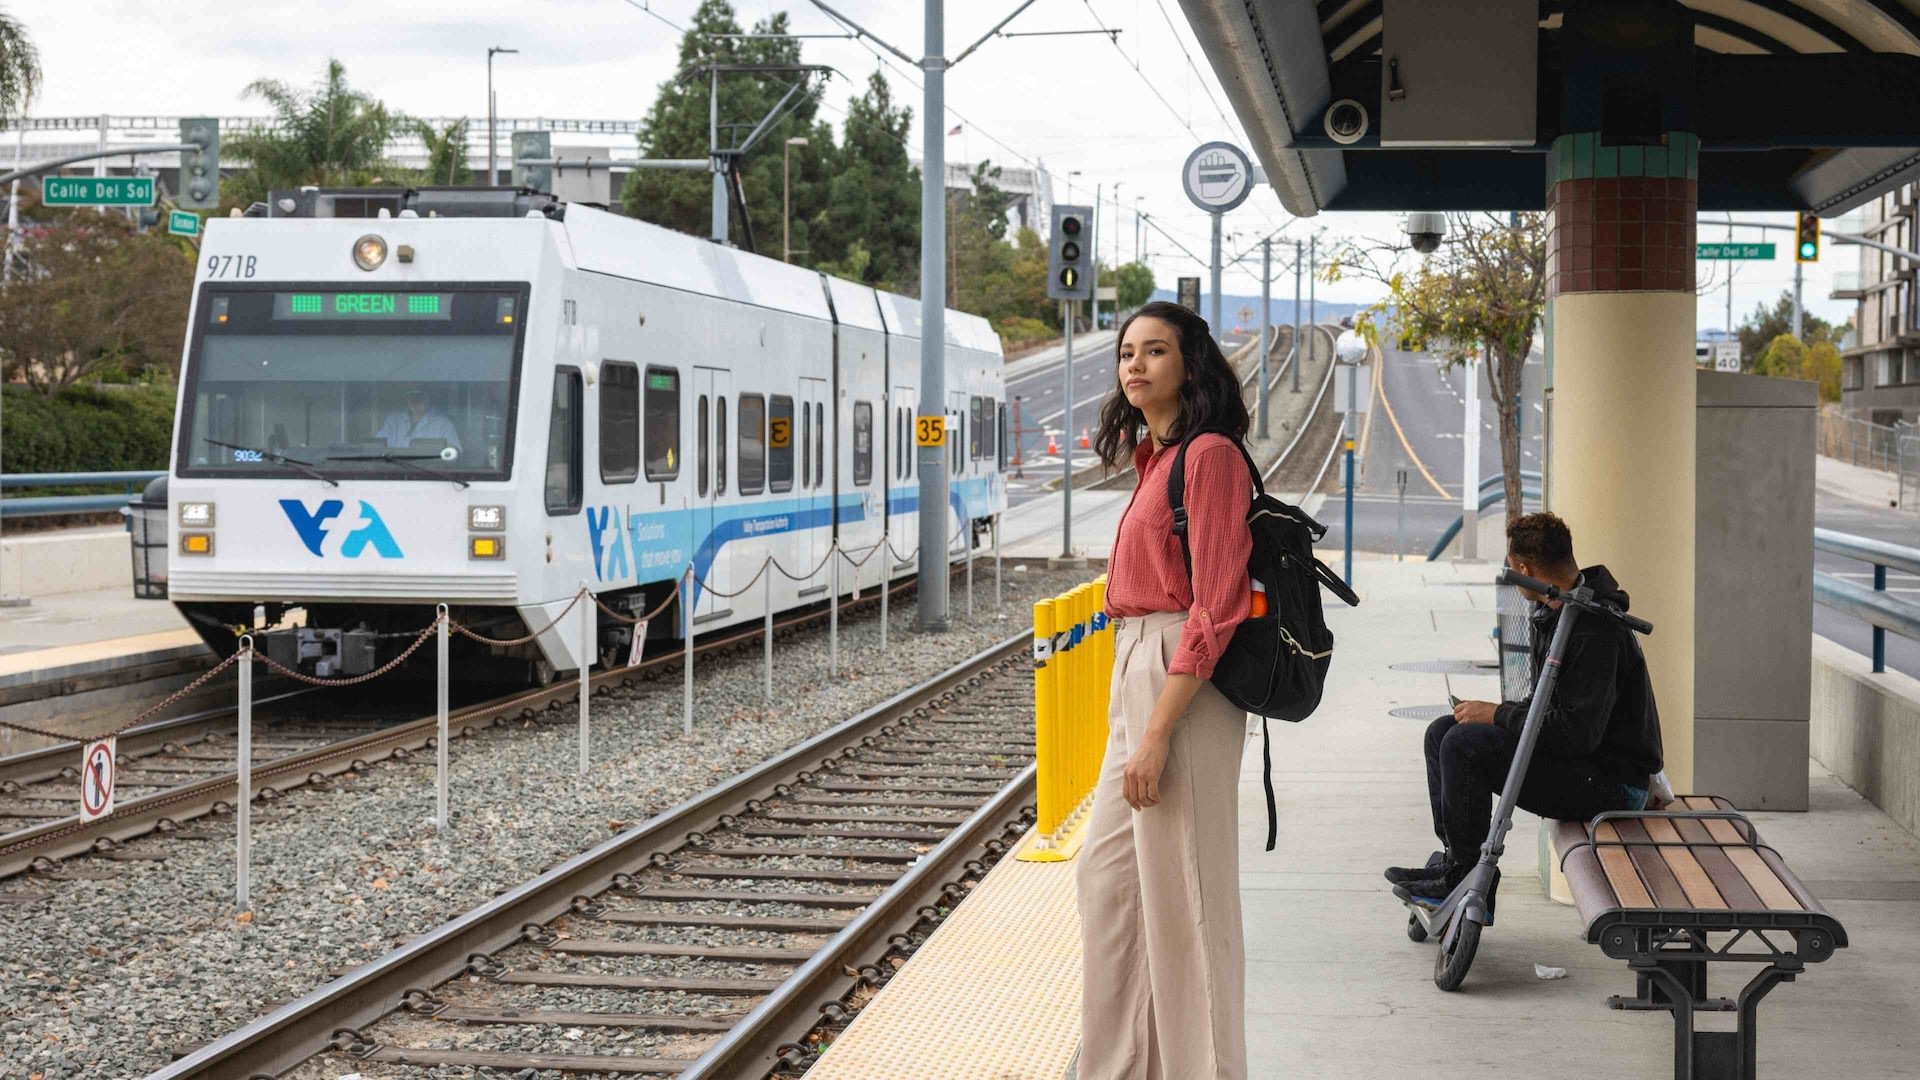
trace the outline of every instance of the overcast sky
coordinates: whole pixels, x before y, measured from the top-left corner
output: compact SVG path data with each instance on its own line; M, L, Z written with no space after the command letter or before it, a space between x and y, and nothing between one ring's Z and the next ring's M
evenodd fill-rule
M699 0L205 0L197 4L155 4L148 0L14 0L0 4L23 22L41 50L46 83L32 110L38 116L246 114L266 111L242 93L258 77L311 83L331 56L345 62L353 84L411 115L485 115L486 47L517 47L521 54L495 58L501 115L637 119L675 68L679 35L665 20L685 26ZM1224 138L1246 146L1245 136L1173 0L1040 0L1009 30L1119 29L1118 48L1099 35L1004 39L990 42L948 75L946 128L964 126L947 144L949 160L1043 161L1055 175L1057 201L1092 202L1096 182L1104 198L1101 249L1110 260L1115 236L1112 191L1120 185L1120 255L1133 257L1135 199L1172 237L1149 235L1148 252L1160 284L1203 271L1174 242L1205 258L1209 221L1182 194L1178 171L1199 141ZM1270 189L1261 189L1225 221L1230 256L1285 224L1284 240L1322 227L1333 235L1396 236L1393 215L1333 214L1293 225ZM912 56L922 52L922 5L908 0L828 0L836 8ZM809 40L803 59L838 69L826 99L831 119L881 63L867 45L845 40ZM1775 234L1782 259L1742 266L1733 285L1735 319L1792 285L1793 267L1785 234ZM947 53L954 55L1016 6L1015 0L948 2ZM1855 267L1855 248L1830 249L1806 277L1806 307L1830 319L1846 319L1855 305L1827 300L1833 269ZM744 24L784 8L796 33L835 33L837 26L809 3L744 0L735 6ZM890 56L884 70L899 98L914 104L918 155L919 73ZM1228 273L1226 292L1258 294L1257 257ZM1699 326L1724 326L1725 289L1701 296ZM1377 290L1355 281L1320 286L1330 299L1369 300ZM1726 264L1702 264L1701 284L1724 285ZM1702 240L1725 235L1702 226ZM1291 295L1290 275L1275 293Z

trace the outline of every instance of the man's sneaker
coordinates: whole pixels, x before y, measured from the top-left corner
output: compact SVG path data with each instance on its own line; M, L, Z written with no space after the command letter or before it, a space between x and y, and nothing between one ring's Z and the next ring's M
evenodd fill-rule
M1396 896L1406 902L1421 903L1431 906L1439 905L1466 876L1471 867L1447 861L1438 871L1417 879L1405 881L1395 885L1393 891Z
M1399 885L1406 882L1431 878L1443 870L1446 858L1445 851L1435 851L1430 856L1425 865L1417 868L1405 867L1390 867L1384 873L1384 877L1390 884Z

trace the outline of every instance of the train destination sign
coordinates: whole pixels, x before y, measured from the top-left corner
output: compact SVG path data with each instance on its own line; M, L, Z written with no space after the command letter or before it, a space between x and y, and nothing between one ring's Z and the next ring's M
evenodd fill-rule
M156 197L154 178L150 177L116 176L96 177L71 177L49 176L42 180L42 201L49 206L152 206Z
M274 294L274 319L345 319L391 321L428 320L450 320L452 312L452 295L447 293L321 292L287 292Z

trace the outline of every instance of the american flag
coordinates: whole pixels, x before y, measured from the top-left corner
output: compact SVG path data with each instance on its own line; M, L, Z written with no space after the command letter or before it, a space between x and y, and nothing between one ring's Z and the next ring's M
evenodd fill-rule
M963 129L964 124L957 124L947 132L947 136L953 136L961 134Z

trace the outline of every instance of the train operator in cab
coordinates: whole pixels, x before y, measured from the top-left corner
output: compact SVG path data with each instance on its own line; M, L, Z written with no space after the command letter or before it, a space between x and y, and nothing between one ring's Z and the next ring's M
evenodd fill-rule
M446 414L433 406L425 386L411 385L405 391L405 408L389 413L374 436L389 448L407 449L415 440L438 440L458 453L463 449L456 425Z
M1632 631L1611 619L1583 618L1575 621L1556 686L1517 800L1520 808L1547 818L1586 821L1604 811L1645 809L1653 776L1663 768L1661 732L1647 664ZM1423 867L1389 868L1385 875L1402 899L1444 899L1473 866L1490 831L1493 799L1506 783L1531 703L1530 698L1510 702L1460 701L1451 714L1435 720L1426 733L1425 753L1433 826L1444 847ZM1604 566L1578 567L1568 526L1557 515L1543 511L1516 518L1508 527L1507 565L1518 573L1568 590L1584 583L1597 598L1626 611L1629 596ZM1530 602L1531 674L1537 680L1562 604L1523 589Z

